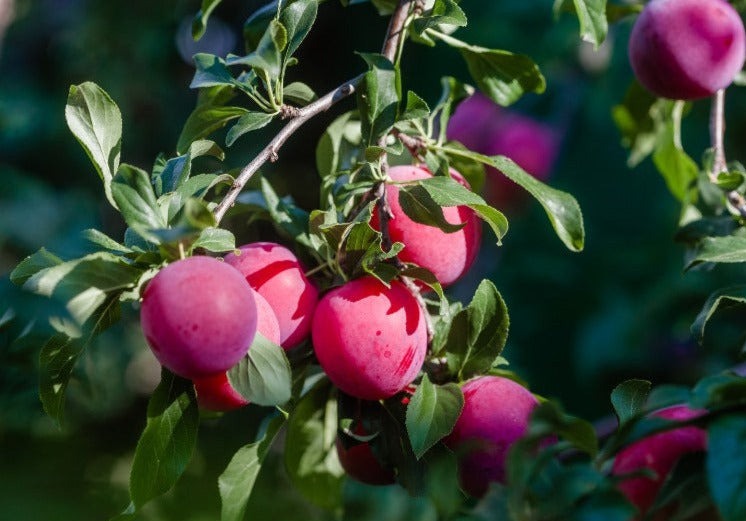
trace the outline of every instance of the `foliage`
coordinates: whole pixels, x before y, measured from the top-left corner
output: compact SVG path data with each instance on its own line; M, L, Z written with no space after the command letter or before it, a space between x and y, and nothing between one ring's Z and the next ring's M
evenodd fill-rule
M443 207L466 206L487 223L498 245L509 234L506 214L449 176L449 166L493 167L539 202L562 245L576 253L585 247L585 224L576 198L535 178L508 157L479 154L446 139L446 126L455 106L475 88L449 76L443 79L441 97L432 105L404 86L406 78L402 57L405 39L429 47L444 45L460 54L475 86L496 103L508 107L527 93L543 93L547 84L537 64L525 55L468 43L452 35L467 24L467 13L455 0L437 0L428 3L372 1L381 15L405 8L402 38L389 54L361 53L361 73L327 99L288 73L300 60L298 52L319 17L320 0L286 0L256 11L244 24L244 55L195 54L191 88L199 91L198 103L182 128L173 158L161 153L148 170L121 161L124 132L120 108L105 90L91 81L70 87L65 115L67 124L89 157L103 185L103 194L127 226L120 241L94 228L85 232L94 252L71 258L60 258L43 248L21 261L9 276L15 285L60 304L38 329L48 333L40 353L40 394L46 413L62 424L66 390L74 378L74 368L96 337L119 321L121 311L138 302L148 281L166 264L188 256L234 251L241 222L268 223L307 260L319 286L326 289L368 273L387 285L398 277L430 286L439 298L423 303L435 327L428 356L411 393L405 391L358 414L347 414L367 407L337 390L318 370L309 344L289 354L261 336L228 376L235 389L262 410L267 430L235 452L218 481L223 520L243 519L274 446L281 447L289 481L305 499L337 515L344 507L344 472L335 452L336 433L360 422L378 460L395 470L398 483L444 519L482 519L501 514L512 520L627 519L635 513L608 474L608 464L620 448L651 434L677 426L648 416L652 411L683 399L640 379L623 382L610 395L619 426L608 438L600 437L589 422L566 414L556 402L546 400L535 411L527 434L510 450L506 484L495 484L480 501L464 498L455 482L456 458L441 442L454 426L465 401L459 385L481 373L519 377L502 367L510 322L506 301L492 282L482 281L467 307L449 301L434 276L423 268L396 260L402 247L370 224L390 162L425 164L435 177L402 185L398 201L410 219L451 233L459 229L443 216ZM700 167L684 150L680 132L689 108L681 102L654 99L635 84L612 115L630 149L630 166L651 156L673 196L681 203L680 234L688 249L688 270L745 261L742 228L746 210L746 172L738 162L722 167L711 150ZM316 161L321 186L319 206L309 211L279 193L267 177L238 197L236 205L222 213L232 189L247 182L222 163L228 154L213 136L225 126L224 145L230 151L253 133L284 118L301 123L354 91L358 107L334 119L317 142ZM200 419L192 384L165 370L148 406L147 421L135 451L129 482L130 504L117 519L135 517L148 503L178 485L193 455ZM724 519L742 519L744 515L743 460L730 456L746 436L740 410L746 401L746 386L739 375L727 373L701 381L683 400L709 412L692 422L707 429L711 447L703 461L670 476L667 491L688 485L686 473L707 480L712 496L690 507L695 514L714 505ZM557 2L554 11L576 11L582 38L600 46L606 36L610 7L604 2ZM700 336L721 307L746 303L739 285L715 291L691 327ZM191 28L195 38L203 35L220 0L204 0ZM679 497L663 493L656 509L672 507ZM284 141L278 141L267 154L273 161ZM14 318L5 313L0 328Z

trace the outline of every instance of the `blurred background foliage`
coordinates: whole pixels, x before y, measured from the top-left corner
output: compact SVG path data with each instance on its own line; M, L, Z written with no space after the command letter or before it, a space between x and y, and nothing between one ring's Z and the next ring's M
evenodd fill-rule
M19 292L6 277L17 261L43 246L65 258L85 251L80 231L95 226L118 238L124 227L105 200L93 168L64 123L64 107L69 85L92 79L104 88L121 107L124 121L123 160L148 168L158 153L173 154L179 132L197 98L188 88L193 72L190 55L202 50L220 54L239 50L242 22L262 3L258 0L227 1L214 14L204 40L196 44L189 39L190 20L199 7L197 0L135 2L82 0L0 0L0 93L0 380L0 503L3 519L65 520L104 519L126 505L129 466L138 434L144 424L146 397L159 377L137 325L135 309L124 309L125 322L98 338L77 368L68 403L68 420L61 431L44 417L36 394L39 336L23 335L25 323L45 313L50 304ZM549 183L576 196L585 214L587 249L581 254L570 254L555 238L539 205L528 199L517 200L506 209L512 228L500 249L486 235L479 261L467 278L452 289L452 296L467 301L481 278L491 278L504 295L512 318L506 357L537 393L561 400L568 411L594 420L609 416L608 394L615 384L630 376L662 383L688 383L736 362L741 347L741 316L720 314L700 347L688 329L710 291L744 276L739 268L682 273L684 248L673 241L679 209L649 160L631 171L610 115L613 106L621 101L632 76L625 53L630 21L615 24L605 45L597 51L579 42L575 17L552 18L552 0L483 2L463 0L471 24L461 33L468 42L530 54L538 62L549 82L545 96L528 96L512 108L553 126L563 140ZM142 519L195 521L215 519L219 510L216 479L235 450L255 437L263 411L252 406L220 418L206 418L192 466L175 490L143 511ZM377 52L387 23L368 3L346 8L333 1L325 2L292 74L322 94L365 68L353 50ZM279 161L263 170L280 192L289 193L305 208L315 208L318 191L314 154L317 138L334 117L352 106L348 104L310 122L282 150ZM433 509L394 487L373 488L348 482L345 492L349 520L435 520ZM250 518L327 519L332 515L305 503L291 488L278 456L276 465L266 465L252 498ZM442 46L434 49L409 44L403 63L405 87L434 103L445 73L469 80L465 67L455 52ZM744 160L746 95L729 94L727 147L729 159ZM684 125L684 147L696 159L707 145L707 102L695 104ZM272 126L239 142L230 152L227 167L239 167L250 159L279 127ZM272 239L270 229L232 222L239 240Z

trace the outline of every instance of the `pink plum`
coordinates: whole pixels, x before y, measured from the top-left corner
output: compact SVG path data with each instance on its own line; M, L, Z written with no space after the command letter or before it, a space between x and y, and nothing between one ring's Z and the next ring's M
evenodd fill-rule
M362 442L346 447L339 436L336 441L336 448L339 460L346 473L352 478L360 482L371 485L387 485L395 483L394 474L390 469L385 469L373 453L369 443Z
M141 312L141 325L148 343L159 362L174 373L183 377L193 379L225 371L239 361L247 352L253 340L257 327L257 309L251 289L241 275L225 263L210 257L196 256L177 261L163 268L148 284L143 294Z
M491 481L503 482L505 475L505 462L508 451L513 443L525 434L531 413L538 402L531 392L510 379L494 376L481 376L468 381L462 387L464 398L464 407L452 432L444 439L444 443L458 454L461 486L469 494L475 497L481 497L486 491Z
M483 153L491 135L491 128L494 122L499 120L502 108L481 92L476 93L462 101L453 113L448 123L446 135L448 139L458 141L471 150Z
M694 426L687 426L655 434L633 443L621 450L615 458L612 473L618 476L634 472L646 468L652 470L656 475L655 479L645 476L634 477L626 479L619 484L619 488L643 515L653 503L666 477L680 458L686 454L706 450L707 440L705 430ZM701 416L707 411L689 409L687 405L679 405L656 411L653 416L670 420L685 421Z
M628 51L632 68L641 84L658 96L674 99L691 100L710 96L718 90L728 86L742 68L746 51L746 40L743 23L737 11L725 0L652 0L645 7L634 26L630 37Z
M372 276L365 276L348 282L328 292L320 301L313 319L312 335L315 352L321 366L332 382L343 391L351 396L367 400L375 400L387 398L402 390L416 377L423 363L427 348L427 334L424 316L416 299L402 283L394 280L388 288Z
M453 233L447 233L436 227L418 223L410 219L404 212L399 202L399 187L393 183L386 186L387 197L393 216L389 223L389 234L392 241L404 243L404 250L398 255L401 261L414 263L431 271L443 286L448 286L461 277L471 266L476 258L479 249L481 237L481 221L474 211L465 206L443 207L444 218L452 224L467 223L462 229ZM433 177L429 170L416 166L394 166L389 169L389 177L395 182L414 181ZM468 184L460 174L452 169L451 176L460 183L468 188ZM380 230L380 220L376 209L370 224L375 229Z
M193 379L199 405L206 410L219 411L228 411L242 407L250 403L239 393L233 388L228 379L226 372L216 374L201 378ZM269 303L259 294L252 290L253 295L255 299L257 311L257 331L270 341L276 344L280 344L280 329L279 324Z
M281 245L269 242L257 242L240 247L236 252L228 254L225 258L226 263L232 266L242 273L251 287L258 293L263 296L272 308L279 324L281 339L279 344L286 349L292 348L303 342L308 336L314 311L318 300L318 291L305 275L303 267L293 253Z

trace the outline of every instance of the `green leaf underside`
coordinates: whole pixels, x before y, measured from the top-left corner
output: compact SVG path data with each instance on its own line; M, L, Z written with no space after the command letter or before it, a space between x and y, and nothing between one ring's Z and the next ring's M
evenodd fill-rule
M464 400L463 395L458 385L453 383L442 385L433 385L425 374L420 384L411 399L406 411L406 426L412 448L417 458L421 458L434 444L451 432L463 408Z
M291 398L292 382L291 367L284 350L279 346L271 342L257 332L253 342L246 356L227 372L229 383L249 402L265 406L277 406L285 403Z
M221 521L241 521L244 516L249 499L263 462L273 443L285 422L283 416L277 416L270 422L266 432L260 440L240 448L234 455L224 471L218 478L218 484L221 500Z
M112 180L119 167L122 133L122 118L118 107L107 93L93 82L87 82L79 85L70 87L65 113L66 120L69 128L87 153L103 182L105 193L110 203L117 209L117 204L112 196L111 185Z
M725 263L739 263L746 262L746 237L740 236L726 236L724 237L709 237L702 240L699 244L696 254L687 267L691 267L702 262Z
M147 424L137 444L130 477L130 496L137 510L154 498L170 490L183 473L190 459L196 443L199 415L192 382L176 376L164 369L161 382L149 401Z

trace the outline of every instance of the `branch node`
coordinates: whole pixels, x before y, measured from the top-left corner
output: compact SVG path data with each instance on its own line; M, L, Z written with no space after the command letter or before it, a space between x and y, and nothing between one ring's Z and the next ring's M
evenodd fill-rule
M286 104L282 104L280 108L280 115L283 120L287 119L294 118L300 115L300 109Z

